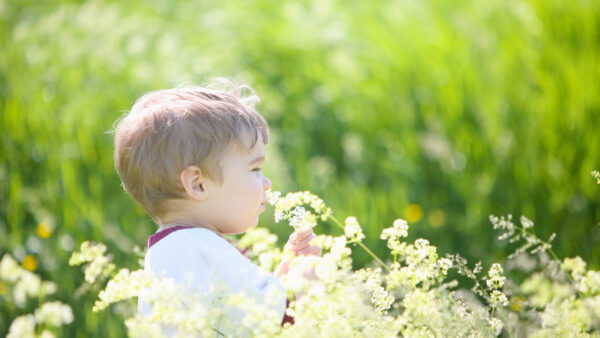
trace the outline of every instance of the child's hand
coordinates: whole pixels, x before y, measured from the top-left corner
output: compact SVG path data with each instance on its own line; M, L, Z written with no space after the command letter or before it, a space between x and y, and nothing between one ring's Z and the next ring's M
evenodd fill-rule
M317 246L311 246L310 241L316 237L316 236L311 228L299 233L295 232L291 234L289 240L285 246L285 250L293 252L296 256L307 255L312 255L320 257L322 253L321 248Z
M310 245L310 241L316 237L312 229L309 229L300 233L293 232L286 244L284 250L292 253L294 256L285 255L278 268L276 269L275 273L279 278L288 273L290 264L295 256L306 255L313 255L319 257L322 255L322 251L320 247ZM304 276L310 279L315 279L314 272Z

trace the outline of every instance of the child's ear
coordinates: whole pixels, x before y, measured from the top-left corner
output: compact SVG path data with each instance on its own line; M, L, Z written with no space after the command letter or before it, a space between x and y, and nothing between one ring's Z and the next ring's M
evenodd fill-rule
M201 170L196 166L189 166L180 172L180 182L184 188L186 192L189 197L195 200L201 201L206 199L206 195L204 187L204 179L202 175Z

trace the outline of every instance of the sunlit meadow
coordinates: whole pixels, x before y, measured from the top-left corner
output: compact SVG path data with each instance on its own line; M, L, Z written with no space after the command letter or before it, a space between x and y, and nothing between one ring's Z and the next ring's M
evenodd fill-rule
M255 262L268 270L281 259L283 241L295 227L313 226L325 253L323 260L298 263L318 268L320 281L291 307L301 325L284 328L250 317L264 335L306 335L332 331L362 335L499 334L503 336L597 334L598 326L597 271L600 267L600 185L600 174L589 172L600 167L600 80L600 1L591 0L493 0L485 1L399 0L349 1L319 0L193 1L139 0L45 1L0 1L0 314L0 336L11 335L114 337L151 331L167 319L157 317L154 324L134 316L136 287L158 285L137 271L146 239L157 228L123 191L112 163L112 126L143 92L185 84L200 84L215 76L225 76L253 86L262 99L257 108L270 124L271 135L265 171L279 191L311 190L311 195L278 196L294 207L280 207L262 217L260 228L237 240L241 247L252 246ZM208 314L205 321L176 321L185 330L214 334ZM311 203L312 193L321 196L332 210ZM286 282L292 291L309 286L291 278ZM349 299L342 309L333 298ZM431 310L445 315L432 322ZM196 307L200 314L211 309Z

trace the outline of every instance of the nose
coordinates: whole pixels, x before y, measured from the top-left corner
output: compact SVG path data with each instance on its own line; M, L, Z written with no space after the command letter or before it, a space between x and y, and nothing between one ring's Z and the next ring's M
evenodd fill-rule
M264 190L269 190L271 188L272 184L272 182L265 176L263 176L263 184Z

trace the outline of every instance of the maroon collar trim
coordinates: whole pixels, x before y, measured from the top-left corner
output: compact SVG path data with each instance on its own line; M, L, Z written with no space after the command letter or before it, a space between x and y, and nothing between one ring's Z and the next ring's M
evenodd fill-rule
M148 249L165 237L173 232L184 229L195 228L191 226L179 225L172 227L168 228L155 233L149 237L147 245ZM220 234L215 232L218 236L222 238L237 249L243 255L248 258L250 258L249 247L241 249L235 243L224 237Z
M171 233L178 230L190 228L194 228L190 226L178 225L180 226L176 226L165 229L155 233L148 238L148 242L147 244L148 248L152 247L152 246L165 237Z

